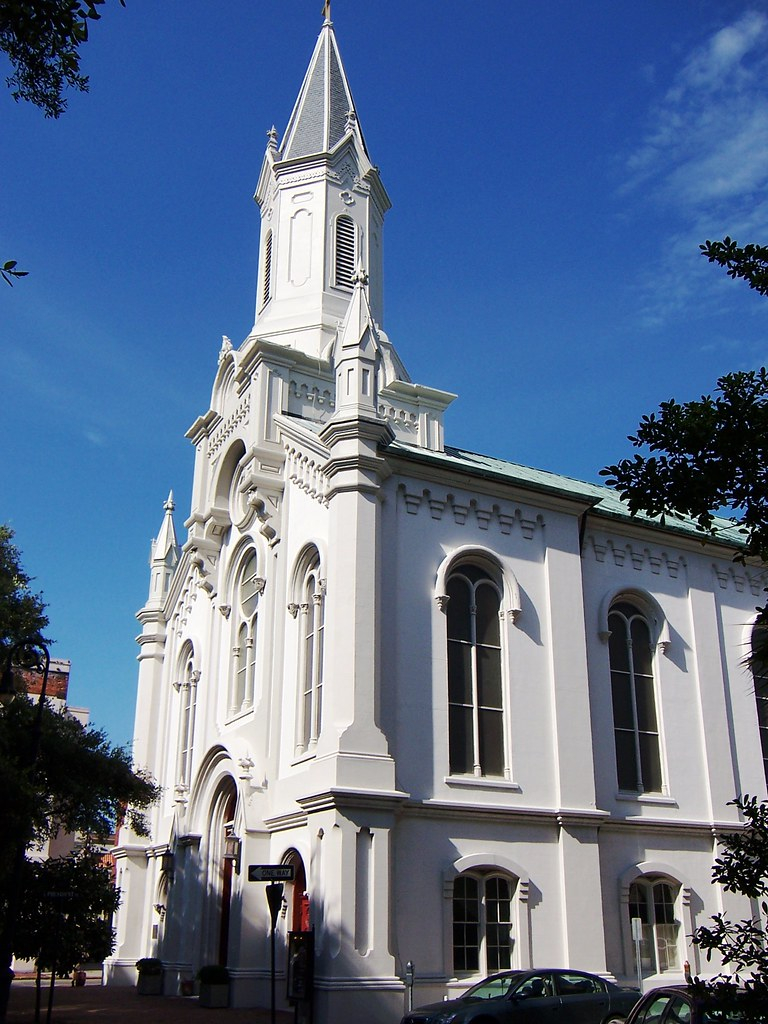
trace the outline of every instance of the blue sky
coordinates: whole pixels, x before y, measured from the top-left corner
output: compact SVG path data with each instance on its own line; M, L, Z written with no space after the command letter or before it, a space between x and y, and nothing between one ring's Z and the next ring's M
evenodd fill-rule
M377 4L333 0L333 20L367 142L393 203L385 229L385 327L415 381L459 393L447 417L447 443L586 479L628 451L627 433L664 398L698 398L722 373L764 364L766 303L697 254L700 241L729 234L741 241L768 242L768 3L721 0L538 0L393 0ZM5 411L0 518L14 527L25 565L49 603L54 656L72 658L71 703L90 707L93 721L122 744L132 733L136 678L135 613L147 597L149 540L159 531L168 490L174 488L180 537L189 508L193 452L183 433L207 406L223 333L239 345L253 324L259 220L253 195L270 125L284 130L321 25L321 0L127 1L126 10L110 0L82 53L91 93L71 95L69 109L58 122L0 92L0 259L16 259L30 275L11 289L0 282L0 383Z

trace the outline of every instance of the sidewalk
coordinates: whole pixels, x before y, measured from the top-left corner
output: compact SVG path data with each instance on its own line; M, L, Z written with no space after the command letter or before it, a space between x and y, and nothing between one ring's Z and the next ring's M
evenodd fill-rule
M270 1008L211 1009L200 1007L196 997L139 996L133 987L104 986L90 980L84 987L74 988L66 980L56 983L51 1024L144 1024L261 1024L270 1024ZM32 1024L34 1018L35 984L17 980L12 985L6 1024ZM293 1024L294 1013L277 1010L276 1024ZM41 1023L45 1024L48 993L44 985L41 1006Z

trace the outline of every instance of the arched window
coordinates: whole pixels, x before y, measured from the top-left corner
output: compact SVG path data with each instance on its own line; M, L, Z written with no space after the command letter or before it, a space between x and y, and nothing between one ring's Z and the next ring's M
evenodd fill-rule
M679 922L675 916L675 905L679 889L678 884L656 876L646 876L633 882L629 890L629 919L640 919L642 936L640 950L642 971L646 974L656 974L679 969Z
M513 901L517 880L506 875L466 873L458 876L453 883L453 970L458 973L489 973L512 967L513 933Z
M273 237L273 231L270 229L267 234L265 241L263 269L262 290L262 305L266 305L272 295L271 285L272 271Z
M258 559L255 551L250 551L243 560L236 582L233 605L233 653L228 714L233 716L249 710L253 706L254 690L256 646L259 599L266 581L258 575Z
M474 564L460 564L450 575L446 588L448 598L447 609L449 744L449 764L451 774L471 774L475 776L504 776L505 765L500 623L501 588L488 572Z
M356 268L356 229L353 219L345 214L336 218L335 236L334 284L340 287L351 288L353 284L353 278Z
M768 784L768 627L762 623L758 623L753 627L750 640L750 663L753 679L765 779Z
M608 617L611 682L618 784L620 790L631 792L663 792L660 749L660 741L653 672L653 650L650 625L644 613L628 601L621 601L612 607Z
M194 735L196 700L196 690L199 674L194 665L194 654L191 645L187 645L183 650L180 679L175 685L179 695L179 725L177 751L177 784L184 789L188 789L190 782Z
M320 577L320 563L318 551L313 548L304 559L303 570L297 582L299 601L294 605L299 627L299 699L297 733L297 754L314 749L321 730L322 711L324 637L324 582Z

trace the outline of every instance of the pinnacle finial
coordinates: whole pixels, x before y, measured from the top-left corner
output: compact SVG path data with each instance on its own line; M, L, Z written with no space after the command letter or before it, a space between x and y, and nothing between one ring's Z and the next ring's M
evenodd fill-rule
M175 504L173 496L173 492L171 488L168 498L164 504L163 508L167 512L173 512L175 508Z
M369 276L363 267L361 262L351 278L352 282L355 286L358 283L364 287L368 285L369 281Z
M324 0L323 12L324 20L324 24L331 24L331 0Z
M350 109L347 113L346 117L345 128L345 132L353 131L357 121L357 117L356 113L354 109Z
M271 149L277 149L277 145L278 139L277 130L273 124L271 128L267 133L268 141L268 147Z

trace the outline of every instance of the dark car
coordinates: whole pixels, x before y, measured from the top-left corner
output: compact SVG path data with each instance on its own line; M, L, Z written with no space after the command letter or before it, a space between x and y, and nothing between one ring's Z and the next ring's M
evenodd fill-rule
M601 1024L625 1020L640 996L639 990L620 987L597 976L572 970L547 969L532 971L509 971L493 975L472 987L459 998L432 1004L410 1011L402 1020L401 1024L488 1024Z
M724 987L718 992L708 993L701 984L697 983L691 986L671 986L650 990L639 1000L628 1019L627 1024L746 1024L764 1022L768 1024L768 1001L738 990L730 991Z

